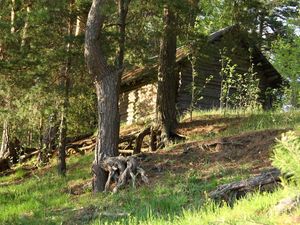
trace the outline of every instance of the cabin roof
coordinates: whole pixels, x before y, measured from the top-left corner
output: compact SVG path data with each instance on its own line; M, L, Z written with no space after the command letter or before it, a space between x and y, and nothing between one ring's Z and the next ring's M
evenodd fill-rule
M124 73L122 77L121 88L121 92L124 92L136 89L144 85L156 82L157 80L158 63L147 66L141 67L136 68ZM253 60L254 64L259 65L261 70L264 71L265 76L267 77L267 81L272 88L277 88L281 86L282 82L282 78L279 73L267 59L263 54L257 47L253 47L253 53L252 51ZM222 29L216 32L215 32L208 36L208 43L212 43L216 42L220 40L227 34L233 32L240 32L238 25L234 25ZM176 54L176 62L178 63L182 61L187 59L190 53L187 47L184 46L177 49ZM250 45L249 40L244 40L245 47L248 49Z

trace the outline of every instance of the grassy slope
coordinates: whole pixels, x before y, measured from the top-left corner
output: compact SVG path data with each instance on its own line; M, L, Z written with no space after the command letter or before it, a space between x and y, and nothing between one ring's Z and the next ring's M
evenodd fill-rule
M106 223L137 224L218 224L297 224L297 215L300 215L300 209L291 215L270 215L270 208L279 200L296 192L295 188L289 187L271 194L260 195L256 194L238 202L233 208L214 206L206 197L208 192L220 184L248 177L251 171L252 162L242 165L237 165L234 169L226 168L220 163L212 163L208 162L202 166L201 170L191 170L178 174L170 170L163 174L148 186L141 187L136 190L123 190L116 194L90 194L91 187L87 186L91 178L90 167L93 158L93 153L83 156L75 156L68 159L69 170L67 178L61 178L56 175L56 171L54 167L34 171L30 177L26 178L26 172L20 167L14 175L0 178L0 220L0 224L59 224L63 222L67 224L102 224ZM193 136L192 139L197 140L240 133L244 131L259 130L270 128L284 128L288 127L297 129L300 125L300 113L293 112L288 114L272 113L261 113L253 115L247 115L245 120L237 126L231 127L217 134L211 133L203 135ZM72 194L78 189L80 193L79 195ZM235 117L236 115L231 113L226 117ZM211 116L202 114L196 116L207 117ZM207 173L211 174L207 179ZM20 183L10 183L16 181Z

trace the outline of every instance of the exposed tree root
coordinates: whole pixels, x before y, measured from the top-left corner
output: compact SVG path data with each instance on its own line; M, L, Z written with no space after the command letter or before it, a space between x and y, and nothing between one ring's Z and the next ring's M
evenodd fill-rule
M139 166L138 161L134 156L126 157L122 156L118 156L116 157L107 157L102 160L100 164L101 168L108 172L108 177L105 186L105 191L109 191L110 185L111 187L112 182L115 182L115 186L113 190L114 193L118 191L118 189L119 189L128 183L131 178L133 188L135 188L137 176L140 175L141 178L144 183L148 183L148 179L146 175L144 170Z

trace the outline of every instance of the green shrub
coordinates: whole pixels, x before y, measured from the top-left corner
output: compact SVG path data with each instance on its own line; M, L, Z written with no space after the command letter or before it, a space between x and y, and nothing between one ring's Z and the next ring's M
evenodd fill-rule
M279 141L275 148L273 158L272 156L273 165L281 170L283 173L288 174L292 174L293 176L293 180L298 184L300 184L300 137L295 134L296 133L291 131L282 135L282 137Z

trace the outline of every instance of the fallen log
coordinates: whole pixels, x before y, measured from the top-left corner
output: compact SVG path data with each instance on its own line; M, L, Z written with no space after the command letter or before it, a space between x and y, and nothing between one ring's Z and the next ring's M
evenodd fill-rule
M70 143L67 144L67 148L76 148L81 147L85 145L90 145L96 142L96 138L94 137L90 137L92 138L88 138L81 140L80 140Z
M71 143L83 140L84 139L90 139L93 135L93 133L89 133L85 134L82 134L77 136L71 137L67 137L67 138L66 142L69 143Z
M20 155L23 155L30 154L36 151L37 149L36 148L22 147L20 153Z
M256 191L262 192L267 191L273 191L277 187L278 187L281 181L280 178L281 172L275 168L256 176L248 179L219 186L216 190L212 191L209 195L210 198L218 202L224 201L230 205L234 204L234 201L239 199L243 197L248 193L252 193Z
M79 151L93 150L95 148L96 144L97 143L92 143L91 145L85 146L77 149L81 150Z
M151 134L151 129L150 127L146 127L140 132L136 131L126 135L121 135L119 138L119 144L121 144L127 142L128 144L120 151L131 149L131 155L133 149L134 154L136 154L140 153L142 146L144 137ZM81 135L76 137L70 138L67 139L67 148L70 153L69 149L74 149L80 151L80 152L88 150L92 150L95 146L96 141L96 137L91 134L84 134L86 135ZM80 138L84 138L85 139L80 139ZM130 152L126 152L126 154L128 153Z
M124 155L132 155L133 154L133 150L119 150L119 152L118 150L119 154Z
M119 144L123 143L124 142L131 142L135 140L138 134L138 132L134 132L134 133L126 135L121 135L119 138Z
M35 150L37 151L32 152L29 154L21 155L19 158L19 162L23 162L28 159L32 158L34 156L39 154L40 152L40 150Z
M81 136L85 138L83 139L79 139L79 136L75 138L69 138L68 141L67 148L74 148L74 149L78 148L81 150L92 149L95 145L96 141L96 137L92 136L87 134L88 135L83 135ZM133 133L128 135L120 136L119 140L119 144L126 142L132 143L136 138L138 134L138 132ZM73 141L70 140L75 140Z

